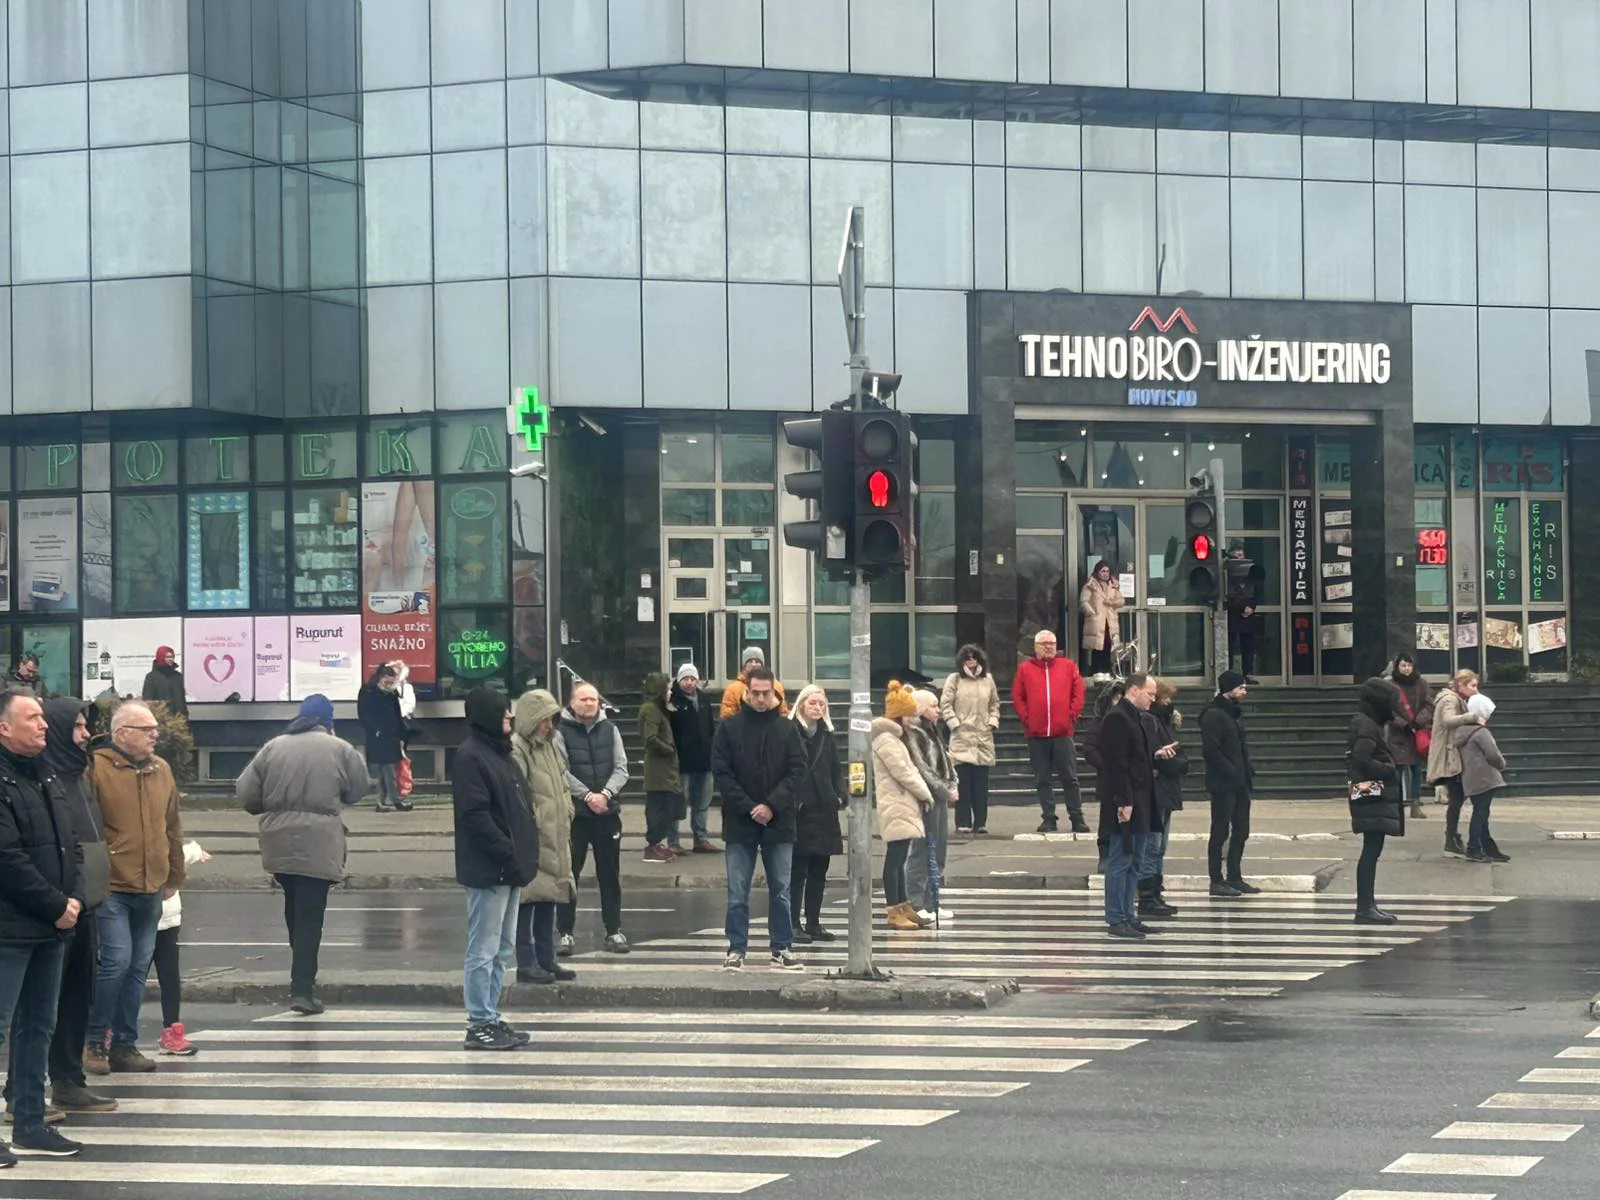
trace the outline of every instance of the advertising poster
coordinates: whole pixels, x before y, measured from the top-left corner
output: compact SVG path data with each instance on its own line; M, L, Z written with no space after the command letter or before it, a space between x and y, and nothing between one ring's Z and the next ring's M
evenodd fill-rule
M246 617L189 618L184 624L183 665L187 697L193 702L218 703L235 696L241 702L255 699L254 643L252 618Z
M363 679L381 663L401 660L409 666L411 682L425 694L435 682L435 487L434 482L405 480L366 483L362 491L362 635L361 666Z
M254 699L259 702L287 702L290 698L288 660L289 638L289 618L280 616L254 617L253 628L253 652L254 666L253 685Z
M452 604L502 604L508 601L506 530L506 489L504 485L456 484L443 487L441 517L442 528L440 592L445 602Z
M9 612L12 606L10 568L10 522L11 504L7 501L0 501L0 613Z
M291 617L290 654L290 698L297 701L319 692L332 700L355 700L363 679L361 667L362 618L355 616L306 616Z
M179 652L178 666L188 677L189 664L183 653L183 621L177 617L85 620L83 624L83 696L91 700L110 691L122 697L141 695L145 677L153 667L157 647L166 645Z
M82 575L81 586L81 610L86 617L108 617L113 614L112 541L112 510L110 493L100 492L85 494L82 501L81 542Z
M1531 623L1527 631L1527 651L1531 655L1565 648L1567 644L1566 625L1566 618L1555 618L1550 620Z
M17 501L17 608L24 612L75 612L79 606L78 577L78 500L75 496L25 499Z
M1446 622L1421 622L1416 625L1416 642L1419 650L1449 651L1451 628Z

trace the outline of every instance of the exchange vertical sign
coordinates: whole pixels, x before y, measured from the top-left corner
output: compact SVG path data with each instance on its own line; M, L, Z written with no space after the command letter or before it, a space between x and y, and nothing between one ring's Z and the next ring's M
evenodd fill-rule
M1310 499L1306 497L1294 497L1291 501L1291 603L1295 605L1310 605L1312 601L1312 578L1310 524Z

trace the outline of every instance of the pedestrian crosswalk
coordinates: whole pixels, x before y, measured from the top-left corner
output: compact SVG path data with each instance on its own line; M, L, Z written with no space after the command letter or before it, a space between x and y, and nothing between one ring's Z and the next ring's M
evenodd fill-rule
M1319 894L1265 894L1244 899L1218 899L1202 893L1169 896L1182 910L1178 919L1159 923L1161 932L1137 943L1106 938L1101 895L1084 891L966 889L945 891L943 901L957 916L937 930L890 932L880 922L875 931L874 964L903 976L1007 976L1032 989L1174 997L1270 997L1293 985L1413 943L1489 912L1512 897L1395 897L1384 902L1401 920L1392 926L1356 926L1351 898ZM726 947L723 931L712 926L686 936L652 941L634 961L590 964L588 971L620 974L717 963ZM836 969L845 963L844 941L800 946L798 950L810 970ZM751 922L752 963L767 937L763 922ZM829 907L825 922L842 934L845 913L841 903Z
M221 1200L267 1184L279 1200L529 1193L720 1196L750 1193L820 1163L868 1152L886 1137L939 1124L969 1105L991 1102L1191 1024L1182 1019L940 1014L564 1011L506 1015L534 1038L521 1052L464 1052L460 1014L438 1010L353 1009L310 1018L278 1013L194 1029L203 1055L148 1075L113 1076L105 1086L122 1100L119 1113L73 1118L73 1134L88 1146L82 1158L50 1163L36 1178L50 1187L115 1184L119 1200L170 1200L172 1187L192 1185Z

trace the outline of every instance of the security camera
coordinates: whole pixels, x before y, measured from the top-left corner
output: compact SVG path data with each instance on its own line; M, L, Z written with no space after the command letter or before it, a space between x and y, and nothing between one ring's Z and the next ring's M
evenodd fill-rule
M578 420L584 427L597 436L605 436L608 430L601 424L589 416L579 413Z
M543 479L547 477L547 468L545 462L538 460L534 460L511 467L509 472L512 477L517 478L531 476L536 478Z

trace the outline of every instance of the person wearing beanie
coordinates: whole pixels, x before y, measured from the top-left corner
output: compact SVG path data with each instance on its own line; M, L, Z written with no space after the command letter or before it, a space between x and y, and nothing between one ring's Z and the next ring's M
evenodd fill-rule
M1254 773L1242 719L1242 701L1249 692L1243 674L1228 669L1219 675L1216 695L1202 711L1199 720L1206 771L1205 782L1211 805L1208 863L1212 897L1231 898L1259 893L1260 889L1243 879L1242 860L1250 829L1250 814ZM1222 871L1226 846L1226 876Z
M986 655L980 646L968 643L957 654L958 669L947 676L940 699L941 715L949 730L949 749L958 778L958 797L955 816L957 833L986 834L989 776L996 762L995 734L1000 722L999 691L988 668Z
M947 853L950 810L958 799L956 770L942 739L938 696L926 689L918 688L911 693L917 705L918 719L907 726L907 744L933 798L933 804L924 821L924 836L914 840L910 848L906 871L908 897L919 917L937 922L952 920L955 914L941 908L939 903L942 875Z
M739 712L746 695L749 674L752 669L766 667L766 656L761 647L752 645L745 648L741 654L741 673L726 685L722 696L720 708L720 719L725 720ZM789 708L782 685L774 676L775 693L778 699L778 709L781 715L788 716Z
M469 732L455 754L452 776L456 878L467 892L467 933L463 985L468 1024L463 1048L476 1051L504 1051L526 1045L530 1038L503 1020L499 1008L506 966L514 952L521 890L536 878L542 854L529 784L512 759L512 711L506 695L485 685L470 692L463 705Z
M358 693L357 716L365 734L367 761L378 781L377 812L410 811L414 806L399 794L398 765L404 754L407 727L401 711L399 675L393 666L386 663L379 665Z
M1388 836L1403 836L1405 829L1405 808L1398 780L1398 771L1384 731L1397 709L1393 686L1381 677L1368 680L1361 689L1356 716L1352 719L1347 738L1347 765L1352 831L1363 836L1363 847L1356 870L1357 901L1354 921L1359 924L1384 925L1397 923L1398 917L1377 907L1375 895L1377 865Z
M840 811L847 806L848 792L843 764L833 735L827 693L813 683L800 691L789 716L800 730L808 770L796 791L796 839L791 874L791 907L796 926L794 941L803 944L836 940L836 936L821 925L823 896L830 859L844 851Z
M300 703L299 714L282 734L268 741L247 765L236 783L236 796L243 810L259 818L259 846L264 870L275 878L283 893L285 922L291 954L290 985L291 1009L306 1016L324 1011L315 991L328 891L343 878L346 853L346 831L341 815L344 809L356 805L372 786L361 753L334 733L334 710L326 695L313 694Z
M1472 862L1508 862L1511 858L1500 851L1489 830L1490 807L1496 792L1504 786L1503 772L1506 762L1487 723L1497 707L1486 695L1477 692L1467 700L1467 711L1473 720L1456 728L1452 734L1461 759L1461 785L1472 806L1465 857Z
M920 720L913 689L893 680L887 687L883 717L873 720L871 735L875 808L881 837L885 843L883 878L887 926L892 930L914 930L928 927L933 921L921 918L909 901L906 868L912 842L925 836L925 814L933 808L934 798L907 742L907 726Z
M644 769L646 840L643 861L653 863L671 863L686 852L674 847L678 837L678 806L684 803L677 751L669 707L671 682L664 672L651 672L644 679L642 692L643 698L639 716L639 729L644 749Z
M714 729L714 714L710 703L702 693L699 672L693 663L685 663L678 667L668 706L683 792L689 811L694 853L717 853L720 849L711 841L708 818L713 794L713 779L711 771L711 752Z
M141 696L145 701L159 701L165 705L167 712L187 718L188 714L184 677L176 664L176 654L171 646L159 646L156 651L152 667L144 679Z

